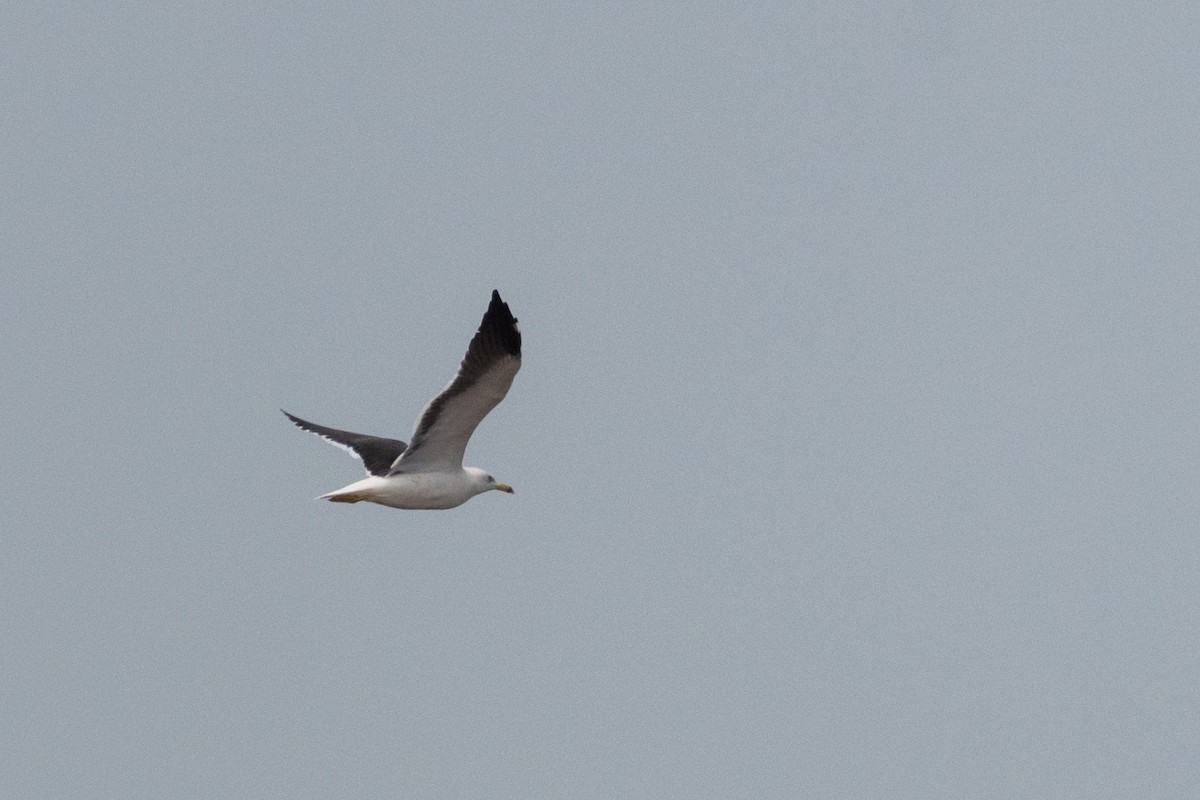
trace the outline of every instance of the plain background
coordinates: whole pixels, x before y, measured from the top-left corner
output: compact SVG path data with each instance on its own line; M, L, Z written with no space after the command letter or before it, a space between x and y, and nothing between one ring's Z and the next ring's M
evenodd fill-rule
M1192 798L1200 786L1199 458L1200 8L1192 3L204 3L9 3L0 14L0 407L3 411L0 589L0 794L15 798L665 798ZM509 396L474 436L467 459L517 487L444 513L313 502L362 475L355 462L286 422L278 407L325 424L406 438L422 405L449 380L495 287L523 322L526 362Z

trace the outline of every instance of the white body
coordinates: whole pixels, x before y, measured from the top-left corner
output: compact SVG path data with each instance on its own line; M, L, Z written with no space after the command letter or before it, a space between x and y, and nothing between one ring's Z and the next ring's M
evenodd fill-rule
M319 499L351 503L365 501L400 509L447 509L461 505L475 495L495 489L512 493L511 487L498 483L482 469L467 467L456 471L420 472L387 476L370 476L336 491L323 495Z

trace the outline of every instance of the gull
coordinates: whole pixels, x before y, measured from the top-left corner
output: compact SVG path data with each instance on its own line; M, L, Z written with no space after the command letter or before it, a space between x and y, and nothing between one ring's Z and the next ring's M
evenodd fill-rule
M423 408L410 442L350 432L311 423L280 409L295 425L351 452L363 462L369 477L317 498L347 504L365 501L400 509L447 509L461 505L475 495L494 490L513 494L512 486L498 482L486 470L462 465L466 444L479 423L505 397L521 364L521 335L517 320L496 290L453 380Z

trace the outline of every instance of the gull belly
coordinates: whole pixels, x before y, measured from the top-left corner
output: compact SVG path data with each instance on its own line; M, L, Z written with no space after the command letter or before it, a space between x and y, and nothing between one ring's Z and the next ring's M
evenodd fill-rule
M447 509L459 506L479 492L479 487L471 481L464 469L457 472L426 472L385 476L371 476L318 498L336 502L354 503L364 501L399 509Z

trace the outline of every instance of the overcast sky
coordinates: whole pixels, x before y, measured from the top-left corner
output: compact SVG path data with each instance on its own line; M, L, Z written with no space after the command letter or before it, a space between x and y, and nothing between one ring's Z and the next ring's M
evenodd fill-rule
M1200 782L1200 426L1200 136L1200 11L1195 4L580 4L118 2L8 5L0 14L0 405L7 421L0 464L0 795L16 798L1194 798ZM441 513L314 501L363 474L345 454L290 426L278 408L333 426L406 439L422 405L450 379L495 287L522 321L525 364L508 397L475 433L466 459L516 487Z

